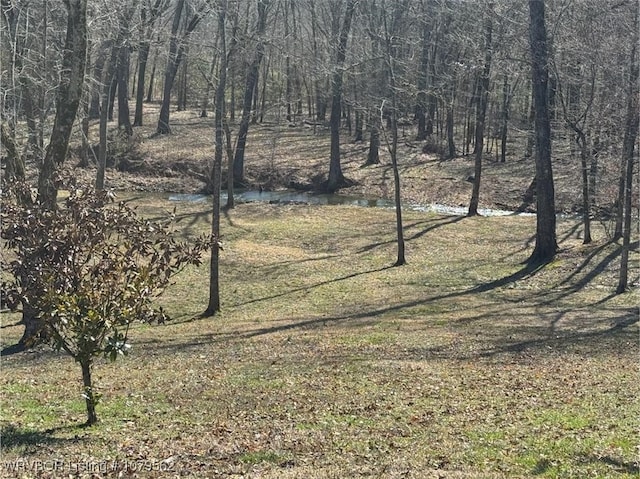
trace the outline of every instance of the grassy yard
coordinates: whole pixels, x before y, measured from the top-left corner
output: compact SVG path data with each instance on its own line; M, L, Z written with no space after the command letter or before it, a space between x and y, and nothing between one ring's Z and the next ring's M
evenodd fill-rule
M534 217L458 218L414 212L405 213L408 264L395 269L394 211L384 209L245 204L222 218L224 248L221 267L223 313L214 318L199 319L207 303L208 267L186 270L161 300L175 320L160 326L138 326L132 334L133 353L117 363L98 362L95 373L104 400L98 407L99 424L91 429L80 426L85 419L79 367L65 356L42 349L3 358L0 376L2 411L2 477L80 477L423 478L630 478L639 476L640 398L637 291L614 297L620 246L606 242L605 231L597 228L595 244L582 246L580 224L567 218L559 222L560 255L540 271L527 271L522 264L533 248ZM210 208L206 203L178 203L178 226L186 236L209 230ZM148 197L135 200L146 215L155 218L174 206L167 201ZM14 344L22 332L16 315L3 315L2 345ZM638 282L638 252L632 253L632 280Z

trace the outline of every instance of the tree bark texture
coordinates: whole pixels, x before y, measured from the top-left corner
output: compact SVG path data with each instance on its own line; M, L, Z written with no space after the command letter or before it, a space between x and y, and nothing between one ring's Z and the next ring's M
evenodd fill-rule
M64 0L67 11L67 29L61 71L61 81L58 89L56 103L56 113L50 141L40 168L38 183L38 200L47 207L52 209L56 208L57 196L56 170L65 162L73 126L82 94L84 78L87 48L87 0Z
M150 48L150 41L144 41L139 45L138 58L138 74L136 92L136 100L133 126L143 126L143 106L145 91L144 92L145 82L146 70Z
M555 197L551 158L551 134L548 104L548 61L547 38L545 22L545 5L543 0L529 0L530 22L530 45L532 57L532 84L534 100L535 116L534 127L535 131L536 161L536 195L537 205L536 242L534 250L528 261L531 264L542 264L551 261L554 257L557 251Z
M84 395L87 412L87 420L86 424L90 426L98 422L96 410L96 396L94 391L91 371L92 363L90 358L81 358L79 361L82 371L84 391Z
M119 46L117 69L117 85L118 107L118 127L123 129L127 137L132 136L133 132L130 116L129 99L129 90L128 85L130 69L130 61L129 42L128 40Z

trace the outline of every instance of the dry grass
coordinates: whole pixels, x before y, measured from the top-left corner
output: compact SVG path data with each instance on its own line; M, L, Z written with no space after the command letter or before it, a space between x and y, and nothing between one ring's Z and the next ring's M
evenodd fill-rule
M521 263L532 250L533 217L476 218L467 219L409 212L405 216L408 265L390 269L395 257L392 210L247 204L234 209L222 220L225 248L222 257L223 314L210 319L197 319L207 302L207 268L186 270L162 301L175 319L164 326L135 328L132 356L114 364L99 363L95 372L105 400L97 409L101 422L91 430L77 426L85 420L78 367L66 357L42 350L2 358L2 477L68 477L125 477L384 478L591 477L637 477L639 419L637 292L612 297L619 251L598 229L598 243L582 246L579 225L567 219L558 224L562 250L555 262L536 272L524 270ZM179 203L177 213L184 235L209 229L208 204ZM156 217L173 206L155 196L135 200L146 215ZM5 346L19 338L20 328L8 326L16 317L4 316L2 342ZM638 253L634 251L632 278L638 279ZM13 473L6 467L17 462L25 469ZM39 465L49 471L26 470Z

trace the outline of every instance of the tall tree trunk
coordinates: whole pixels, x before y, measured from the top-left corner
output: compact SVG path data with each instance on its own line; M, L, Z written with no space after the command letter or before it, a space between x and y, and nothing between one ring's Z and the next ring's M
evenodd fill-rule
M89 151L91 148L89 140L90 128L89 112L89 108L88 97L84 102L83 113L82 111L81 129L82 141L80 155L80 160L78 164L79 167L84 168L89 167Z
M87 21L86 14L87 0L65 0L65 4L67 11L67 30L61 70L61 82L58 89L56 105L56 114L50 140L40 169L38 181L38 201L50 209L55 209L57 200L57 183L55 178L57 170L64 162L67 154L70 137L82 94L87 50Z
M138 54L138 74L136 92L136 100L133 126L143 126L143 106L145 91L145 82L146 70L150 48L150 42L146 40L140 44Z
M325 96L325 89L323 86L323 76L321 73L321 69L318 65L320 61L320 51L317 39L319 34L318 31L318 24L315 7L315 2L310 2L311 18L312 44L313 58L316 63L313 85L315 100L315 104L316 122L324 122L326 118L326 112L327 104Z
M91 96L89 110L89 118L92 120L99 119L100 115L102 87L105 65L110 57L113 45L113 39L109 39L101 42L98 48L98 53L93 67L91 87Z
M506 72L503 77L503 89L502 93L503 97L502 110L501 135L501 139L500 162L506 162L506 152L508 129L510 99L510 95L508 79L508 75Z
M267 83L271 60L270 59L266 64L262 66L262 76L261 87L260 84L260 69L258 69L258 76L255 82L255 90L253 96L253 102L251 124L263 123L264 115L266 111L267 91Z
M548 61L547 38L545 22L545 6L543 0L529 0L530 22L530 45L532 57L532 82L535 111L536 169L536 193L537 207L536 244L531 256L528 260L529 264L541 264L551 261L557 252L555 198L551 159L551 137L547 90L548 76Z
M117 79L118 111L118 127L123 129L127 137L132 136L133 132L130 116L129 101L129 92L128 88L130 68L130 59L129 44L128 40L124 40L124 42L120 44L118 56L117 71L116 75Z
M535 128L535 99L534 97L535 93L533 84L532 82L531 89L531 93L532 97L529 103L528 122L528 131L524 155L525 158L529 158L533 156L535 140L536 139Z
M153 99L153 95L155 83L156 70L157 66L157 61L158 53L156 49L152 65L152 71L150 76L149 85L147 91L145 102L150 103Z
M365 165L379 164L379 154L380 138L379 121L376 116L369 111L369 122L370 138L367 159Z
M422 24L422 39L420 64L417 81L417 101L416 106L417 128L417 133L416 140L421 141L427 139L426 126L427 98L427 78L429 66L429 54L430 46L431 26L424 11L423 16L421 20Z
M397 93L394 64L395 62L395 52L392 44L392 40L399 28L402 13L406 6L406 3L402 5L398 4L395 5L393 24L390 32L387 25L386 16L384 22L387 63L387 72L389 80L389 89L391 97L391 103L390 122L392 138L390 144L387 142L392 163L394 182L394 194L396 218L397 254L397 259L393 266L400 266L406 264L405 251L405 244L403 230L400 175L399 173L397 153L398 137L398 127L397 118L398 114Z
M450 159L455 158L456 154L457 154L455 145L454 136L454 119L453 104L454 100L452 99L450 104L447 106L446 115L446 126L447 144L448 158Z
M225 21L227 6L227 1L221 2L218 18L220 54L220 64L218 84L216 89L215 118L215 149L213 166L211 172L211 178L213 202L211 255L210 264L210 275L209 302L203 316L212 316L220 311L219 266L219 254L220 248L219 244L220 232L220 202L222 162L224 147L223 141L224 129L224 115L225 93L227 77L227 60L225 26Z
M355 113L355 131L354 142L363 142L363 116L361 108L356 108Z
M208 78L207 76L206 81L206 86L203 95L201 103L202 103L201 107L200 118L204 118L208 117L208 112L209 96L211 88L213 85L213 78L215 71L215 67L217 63L217 55L214 55L211 61Z
M156 134L169 134L171 130L169 125L171 93L179 67L185 55L186 41L202 19L202 13L197 11L189 21L179 39L178 33L180 26L182 13L185 4L185 0L178 0L172 25L168 62L165 73L162 103L157 127Z
M112 46L110 58L105 62L102 81L101 105L99 125L99 141L97 170L95 186L96 190L104 190L104 185L107 160L108 126L108 120L109 100L111 96L111 91L114 87L113 78L114 77L118 54L118 49L117 44Z
M259 68L265 53L264 36L266 28L267 13L270 0L258 0L257 4L258 10L257 42L253 60L249 68L246 79L243 103L243 111L238 133L234 158L233 173L235 183L240 184L244 182L244 156L251 115L251 110L253 102L255 90L258 82Z
M616 290L616 294L620 294L627 290L628 282L628 268L631 232L632 201L634 150L640 124L640 106L639 102L640 90L638 84L640 76L640 63L637 52L639 32L639 14L637 8L634 13L632 44L630 59L630 68L627 107L626 127L623 142L623 152L622 159L625 166L624 222L623 229L623 241L618 284Z
M108 119L109 121L113 121L113 115L115 103L115 100L117 92L117 79L114 75L114 77L112 80L112 84L110 89L110 93L108 107Z
M493 11L489 3L489 10L486 14L487 16L485 24L485 56L483 70L481 76L478 81L477 92L478 94L476 116L475 143L474 151L475 155L474 180L473 184L472 195L467 216L469 217L478 215L478 209L481 180L482 166L482 160L484 137L487 104L488 100L490 76L490 70L492 59L492 19Z
M169 134L171 131L169 124L170 110L170 101L171 93L175 79L181 59L181 48L178 33L181 21L182 11L184 7L185 0L178 0L176 6L172 26L170 42L168 63L166 67L162 102L156 133L159 134Z
M227 160L228 164L227 169L227 202L224 209L231 209L235 207L234 188L233 173L233 167L234 153L232 145L232 141L231 132L228 123L225 118L224 124L224 128L226 147Z
M188 89L188 49L186 46L185 49L184 59L181 63L180 70L180 75L178 92L177 111L184 111L187 109Z
M332 106L330 120L331 142L331 151L327 190L330 192L334 192L345 184L345 179L341 168L340 147L340 129L341 115L343 68L346 57L347 44L353 16L358 0L349 0L345 13L338 43L336 62L331 84L332 98Z
M584 233L583 244L588 244L592 242L591 231L591 206L589 181L588 156L588 148L586 136L583 131L578 129L576 132L577 134L576 139L580 152L582 180L582 210Z

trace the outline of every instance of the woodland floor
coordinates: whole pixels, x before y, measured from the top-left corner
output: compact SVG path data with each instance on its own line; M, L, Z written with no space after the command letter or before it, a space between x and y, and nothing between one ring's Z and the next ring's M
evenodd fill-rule
M128 152L114 147L114 155L118 156L122 171L112 168L107 171L106 186L116 190L185 193L202 191L209 164L213 157L213 118L199 118L198 111L172 112L171 122L172 134L154 137L158 107L154 104L146 104L145 126L135 129L135 146ZM268 123L250 126L245 160L247 184L251 187L272 190L291 188L318 189L328 174L330 139L328 128L299 122L295 125ZM438 203L450 206L466 206L470 200L474 162L473 155L460 156L450 160L442 160L437 155L421 153L425 142L414 142L414 131L409 127L400 129L399 159L403 202L422 204ZM480 200L480 207L515 210L522 205L523 197L534 176L535 170L534 159L523 157L525 134L520 131L509 139L507 160L504 164L496 161L497 145L485 155ZM357 143L344 131L341 138L342 166L345 176L354 182L353 186L340 190L341 194L392 199L394 190L391 165L383 137L380 152L380 164L364 167L368 149L368 141ZM571 213L581 209L581 179L578 159L570 155L570 138L556 138L553 147L553 163L556 193L557 212ZM608 158L600 161L597 203L607 209L613 202L617 191L619 158ZM74 168L78 158L72 158L65 166L71 176L93 183L95 176L95 166L84 169ZM92 125L91 142L97 145L97 125ZM535 201L528 209L535 209ZM238 128L232 128L233 136Z
M44 348L2 357L0 376L2 478L396 478L631 478L640 475L640 408L638 304L639 255L635 236L630 275L634 290L614 296L621 246L608 240L608 222L595 222L593 244L582 245L582 224L571 216L558 218L559 253L555 261L536 271L523 266L534 245L535 217L517 216L467 218L406 210L404 217L408 264L391 268L396 256L393 209L256 203L239 205L220 219L224 245L221 260L222 313L212 318L198 318L208 302L208 267L184 270L160 301L174 320L159 326L135 326L131 334L132 353L114 363L96 362L95 379L102 395L97 426L85 429L80 368L67 357ZM150 139L151 126L139 146L142 164L136 173L107 172L108 183L149 218L165 217L174 207L180 234L187 237L211 230L210 202L170 202L162 192L193 192L202 187L197 174L212 154L210 125L189 112L173 119L174 135ZM273 188L324 174L327 161L328 134L315 135L312 129L265 126L256 129L246 157L249 176L258 184ZM471 160L462 158L442 163L406 145L402 161L406 201L466 204ZM510 159L505 165L488 162L483 206L516 205L533 172L531 160ZM388 164L361 169L364 145L345 144L345 174L359 182L350 192L382 197L392 188ZM2 314L0 348L16 343L22 332L18 314ZM572 210L568 185L561 187L562 209ZM92 176L92 168L76 171L76 176Z

